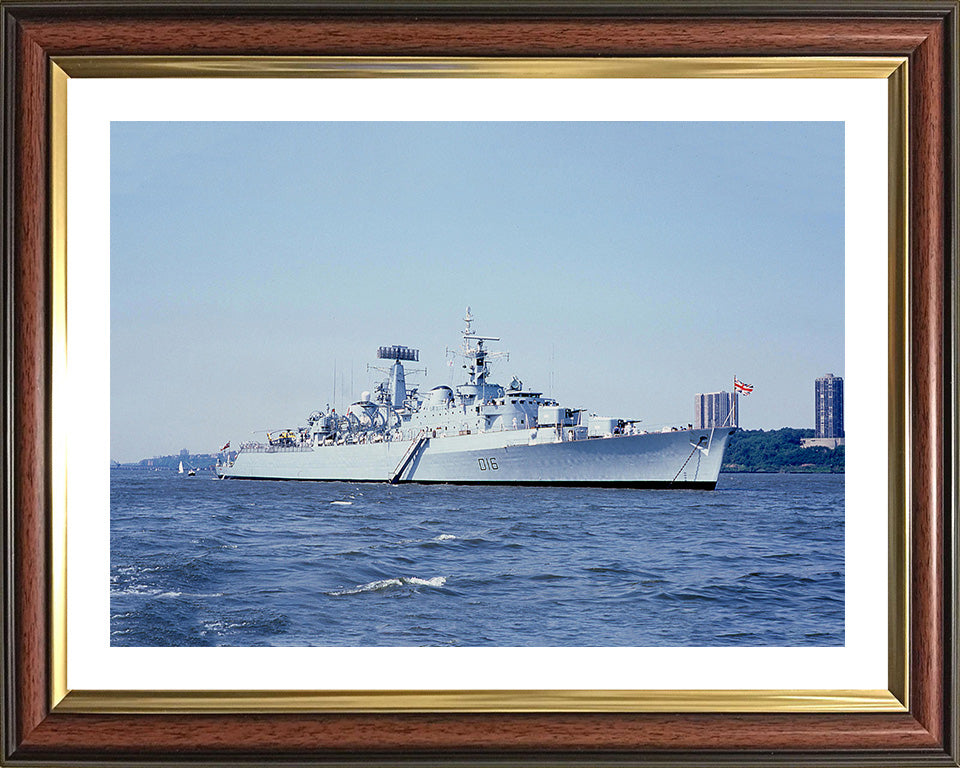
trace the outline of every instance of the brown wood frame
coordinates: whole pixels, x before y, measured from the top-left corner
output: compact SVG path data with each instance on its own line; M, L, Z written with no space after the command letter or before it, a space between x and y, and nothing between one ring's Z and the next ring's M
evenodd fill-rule
M547 764L958 765L956 610L957 494L957 2L895 0L762 3L597 2L593 4L464 2L426 4L212 0L39 0L0 0L2 29L3 351L3 728L0 761L13 765L88 762L119 764L176 763L447 764ZM105 715L50 712L49 691L50 328L48 76L51 56L102 54L378 55L503 56L879 55L909 57L910 272L911 558L910 712L898 714L379 714Z

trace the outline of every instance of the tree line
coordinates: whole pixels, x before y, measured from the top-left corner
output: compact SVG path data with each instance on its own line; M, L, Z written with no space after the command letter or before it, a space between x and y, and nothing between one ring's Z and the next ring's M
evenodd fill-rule
M844 445L833 449L819 447L801 448L801 438L814 438L814 429L783 428L778 430L738 430L731 438L724 457L722 472L798 472L844 473Z

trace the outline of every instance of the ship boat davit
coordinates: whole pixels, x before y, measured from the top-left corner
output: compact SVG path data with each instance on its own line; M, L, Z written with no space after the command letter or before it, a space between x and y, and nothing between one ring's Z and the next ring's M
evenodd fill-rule
M407 387L404 363L419 361L419 351L403 346L380 346L376 357L389 364L388 378L377 385L373 394L366 392L341 415L332 409L311 412L305 425L267 434L267 443L245 442L233 461L217 465L221 478L290 480L629 487L636 488L715 489L727 443L735 428L643 430L638 421L596 416L583 409L565 408L553 399L524 386L516 377L507 387L488 381L488 360L503 353L490 354L486 345L500 338L478 335L472 327L473 317L467 307L461 350L468 372L467 381L455 387L437 386L427 391Z

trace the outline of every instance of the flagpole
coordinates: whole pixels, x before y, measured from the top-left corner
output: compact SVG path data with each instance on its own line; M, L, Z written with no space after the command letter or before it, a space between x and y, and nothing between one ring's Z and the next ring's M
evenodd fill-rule
M738 426L738 397L736 384L737 378L734 373L732 390L733 398L733 408L734 416L731 422L730 426Z

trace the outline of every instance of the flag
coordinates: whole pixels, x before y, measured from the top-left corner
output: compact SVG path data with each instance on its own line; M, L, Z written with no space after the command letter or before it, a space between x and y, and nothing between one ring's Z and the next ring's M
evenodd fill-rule
M223 452L229 449L230 445L229 441L219 449L219 452Z
M740 381L734 376L734 387L737 392L742 394L747 395L751 394L753 390L753 386L744 383Z

